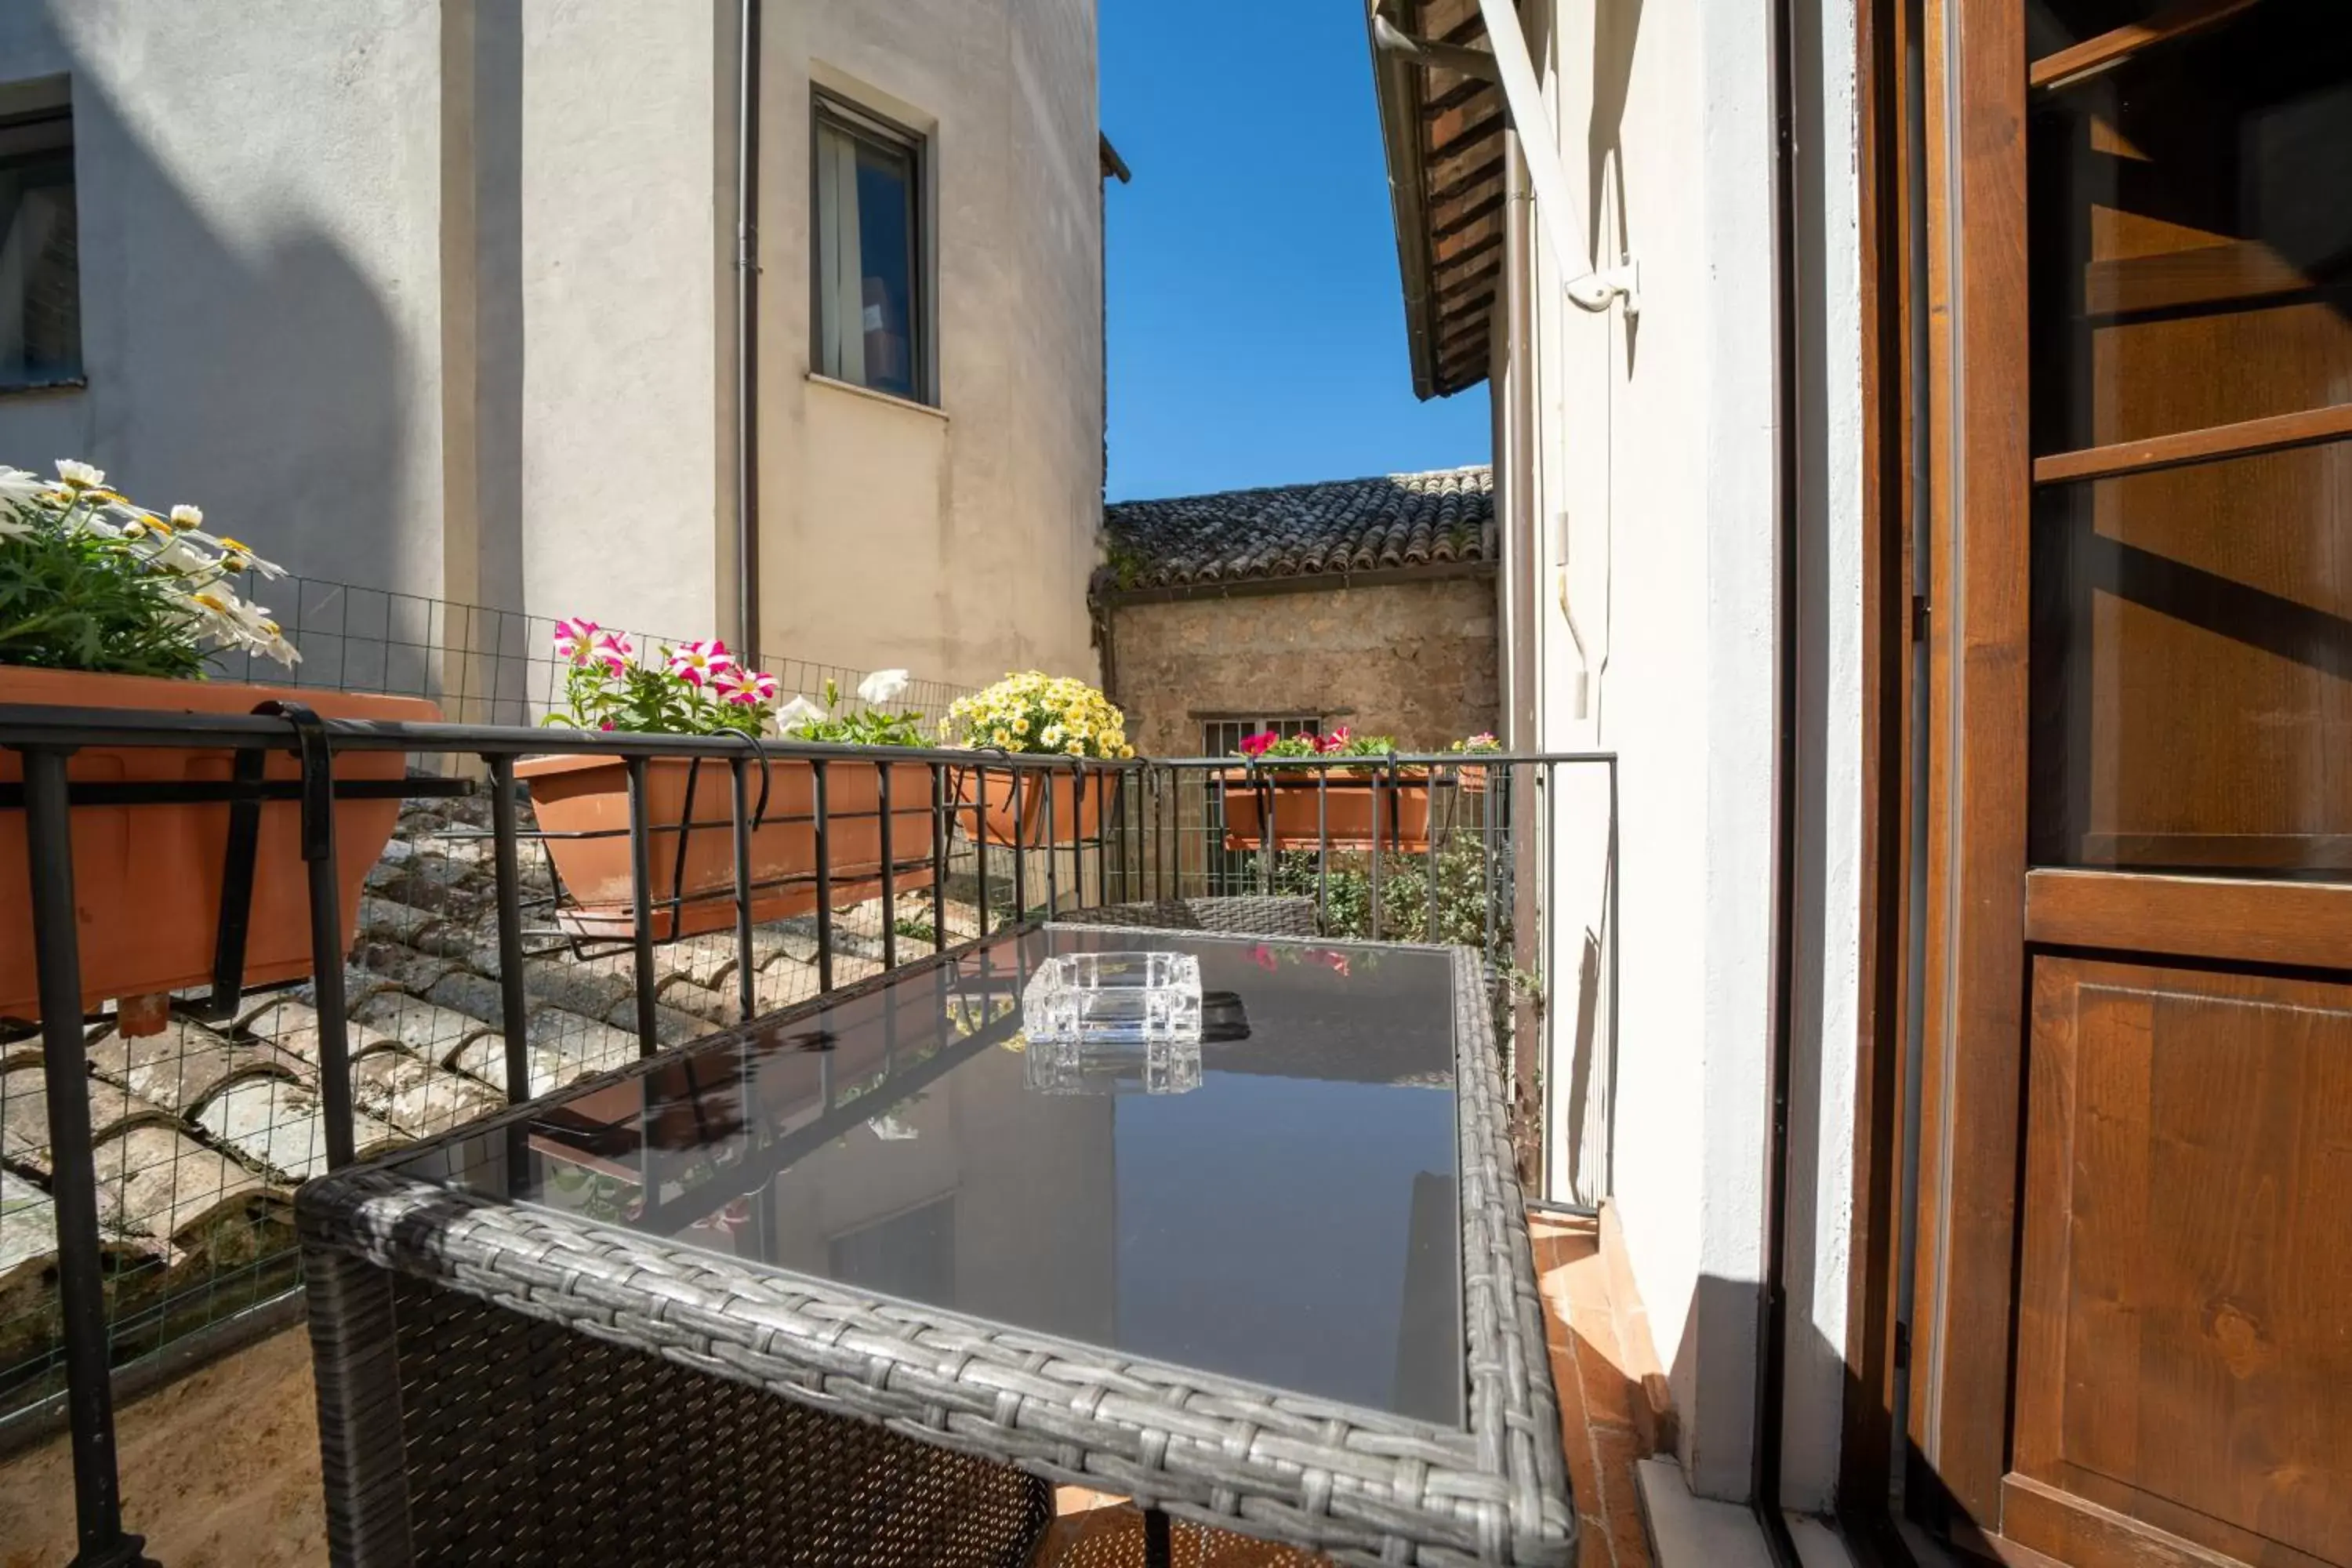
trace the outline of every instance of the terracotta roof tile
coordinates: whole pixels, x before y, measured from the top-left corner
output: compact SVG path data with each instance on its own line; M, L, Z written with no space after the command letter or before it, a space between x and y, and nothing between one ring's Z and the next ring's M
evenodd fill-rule
M1490 562L1497 558L1491 467L1481 465L1453 469L1114 503L1104 509L1108 563L1097 581L1101 590L1115 592Z

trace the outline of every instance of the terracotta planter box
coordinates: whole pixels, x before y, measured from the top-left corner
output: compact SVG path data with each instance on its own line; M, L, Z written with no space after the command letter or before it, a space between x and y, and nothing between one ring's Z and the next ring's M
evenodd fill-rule
M1268 804L1276 849L1314 851L1325 841L1334 849L1425 851L1430 847L1432 792L1456 787L1449 778L1433 784L1425 776L1410 775L1394 784L1365 775L1332 772L1319 808L1318 782L1310 770L1295 775L1234 769L1222 772L1225 848L1229 850L1257 849L1265 844Z
M967 835L984 837L988 845L1033 848L1048 847L1047 799L1051 794L1051 846L1065 847L1098 837L1101 812L1115 784L1108 771L1089 770L1082 794L1075 773L1023 770L1019 775L1019 821L1014 822L1014 775L1006 770L956 769L957 794L964 807L958 819Z
M611 832L611 837L544 840L571 901L556 914L563 929L582 938L630 940L635 935L630 847L627 768L622 757L600 754L526 759L515 770L529 784L538 826L549 834ZM727 761L664 757L646 763L653 940L732 929L736 921L731 770ZM753 883L782 882L753 890L751 916L759 923L814 911L817 902L814 769L805 760L780 758L766 763L770 789L764 818L752 834L751 868ZM837 907L878 897L882 891L879 769L845 760L827 763L827 839L832 902ZM925 763L891 763L891 847L897 892L907 898L928 887L934 858L930 769ZM692 829L676 832L686 822L689 775L693 779ZM759 774L751 774L751 805L758 807ZM675 890L682 901L675 910L662 907Z
M84 1009L102 1001L209 986L218 930L229 805L74 806L70 817ZM318 689L0 667L0 702L240 715L272 699L301 701L325 718L418 722L437 721L439 710L425 700L339 693ZM248 986L298 980L312 973L307 874L300 856L299 802L266 802L261 810L244 978ZM0 1016L31 1019L39 1012L23 812L0 810ZM68 770L75 782L227 782L236 753L226 748L92 747L73 753ZM388 799L339 802L334 809L343 942L352 941L362 884L395 828L400 803ZM407 763L402 752L340 752L333 764L338 781L400 780ZM271 752L264 776L290 781L300 774L291 752ZM0 750L0 783L22 782L18 754Z

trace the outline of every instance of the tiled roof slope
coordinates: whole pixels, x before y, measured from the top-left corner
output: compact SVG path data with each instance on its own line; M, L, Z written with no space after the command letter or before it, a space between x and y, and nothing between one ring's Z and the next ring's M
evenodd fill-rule
M1492 471L1486 464L1452 469L1116 503L1104 509L1108 563L1098 579L1098 592L1107 593L1486 562L1496 559Z

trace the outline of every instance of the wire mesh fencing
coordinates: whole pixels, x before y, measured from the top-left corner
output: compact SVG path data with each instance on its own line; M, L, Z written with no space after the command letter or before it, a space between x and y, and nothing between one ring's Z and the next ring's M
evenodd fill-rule
M436 701L451 722L535 726L561 709L570 662L555 652L556 618L309 577L289 576L262 589L302 660L289 669L252 652L222 653L214 659L219 678L264 684L426 698ZM758 662L785 693L818 697L831 682L858 708L854 693L871 670L786 654L764 654ZM919 677L884 708L936 719L971 688ZM673 635L614 628L641 657L686 641ZM420 765L444 772L444 759L420 759Z

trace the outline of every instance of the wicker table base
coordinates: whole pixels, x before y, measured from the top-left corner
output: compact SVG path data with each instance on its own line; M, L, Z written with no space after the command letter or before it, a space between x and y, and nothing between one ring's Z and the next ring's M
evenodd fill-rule
M866 1422L832 1415L667 1361L651 1352L602 1342L419 1279L345 1265L375 1278L341 1281L365 1289L389 1283L394 1328L390 1343L338 1343L331 1325L312 1319L323 1403L362 1428L398 1422L398 1485L373 1488L362 1540L330 1528L336 1563L502 1564L502 1568L597 1564L897 1568L916 1563L982 1568L1024 1568L1053 1516L1051 1488L1011 1468L924 1444Z

